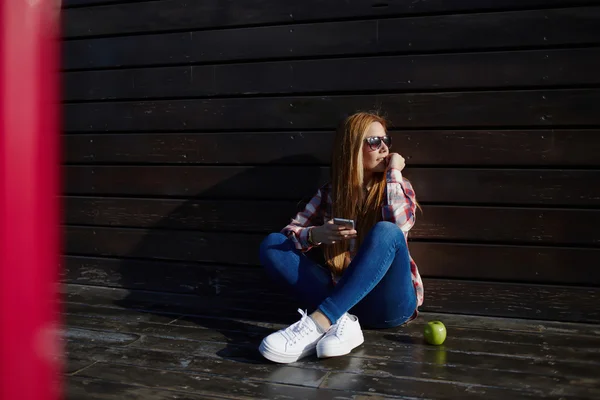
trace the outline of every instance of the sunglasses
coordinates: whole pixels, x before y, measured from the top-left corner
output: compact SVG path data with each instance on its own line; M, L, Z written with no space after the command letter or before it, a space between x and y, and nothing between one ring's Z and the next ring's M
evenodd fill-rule
M372 151L373 151L377 150L381 148L382 143L385 143L388 148L391 148L392 142L391 136L383 136L381 137L373 136L365 139L365 141L369 146Z

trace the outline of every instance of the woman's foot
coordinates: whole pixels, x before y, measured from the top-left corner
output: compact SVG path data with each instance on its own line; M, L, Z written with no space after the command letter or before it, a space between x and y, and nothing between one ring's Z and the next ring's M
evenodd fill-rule
M266 358L274 362L281 363L289 363L294 362L304 357L315 353L315 349L319 340L325 335L322 331L306 313L300 309L297 311L303 316L300 320L286 328L271 334L264 339L259 347L260 353Z
M339 356L345 355L349 353L355 348L361 345L364 341L364 337L357 317L346 312L327 332L324 336L318 343L316 347L318 357L323 358Z

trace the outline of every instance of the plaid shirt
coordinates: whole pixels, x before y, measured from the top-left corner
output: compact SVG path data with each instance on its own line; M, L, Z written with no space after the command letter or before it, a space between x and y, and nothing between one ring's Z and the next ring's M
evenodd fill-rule
M403 177L401 171L393 168L386 172L387 192L386 202L382 207L382 220L394 223L403 231L406 240L409 232L415 222L415 211L416 207L415 194L410 182ZM331 213L331 184L330 183L320 188L303 210L298 213L287 226L280 231L293 241L297 249L305 252L310 250L313 246L308 241L308 235L310 228L319 225L332 218ZM417 306L422 305L424 295L423 284L416 264L410 255L411 275L417 298ZM354 256L356 251L354 238L348 242L350 254Z

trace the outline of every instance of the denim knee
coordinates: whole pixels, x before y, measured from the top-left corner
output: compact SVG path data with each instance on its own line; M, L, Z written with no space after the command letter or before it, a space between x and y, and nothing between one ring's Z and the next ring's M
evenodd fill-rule
M380 221L375 224L372 229L370 233L371 237L373 238L378 245L390 246L394 246L401 247L406 246L406 240L402 231L397 225L391 222L385 221Z
M399 227L395 224L391 222L387 221L380 221L375 224L372 229L372 233L379 238L394 238L403 237L403 233Z
M265 266L268 264L268 250L273 247L280 246L285 243L288 239L284 234L277 232L268 235L261 243L259 249L259 257L262 265Z
M395 232L400 229L397 225L391 222L387 221L378 221L373 227L375 230L383 232L389 232L387 231Z

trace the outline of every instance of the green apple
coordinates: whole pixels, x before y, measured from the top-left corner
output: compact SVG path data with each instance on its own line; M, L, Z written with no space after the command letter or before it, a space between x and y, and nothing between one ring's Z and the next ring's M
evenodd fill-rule
M426 341L430 344L435 345L441 345L445 341L447 333L444 324L440 321L431 321L426 324L424 331L424 337Z

